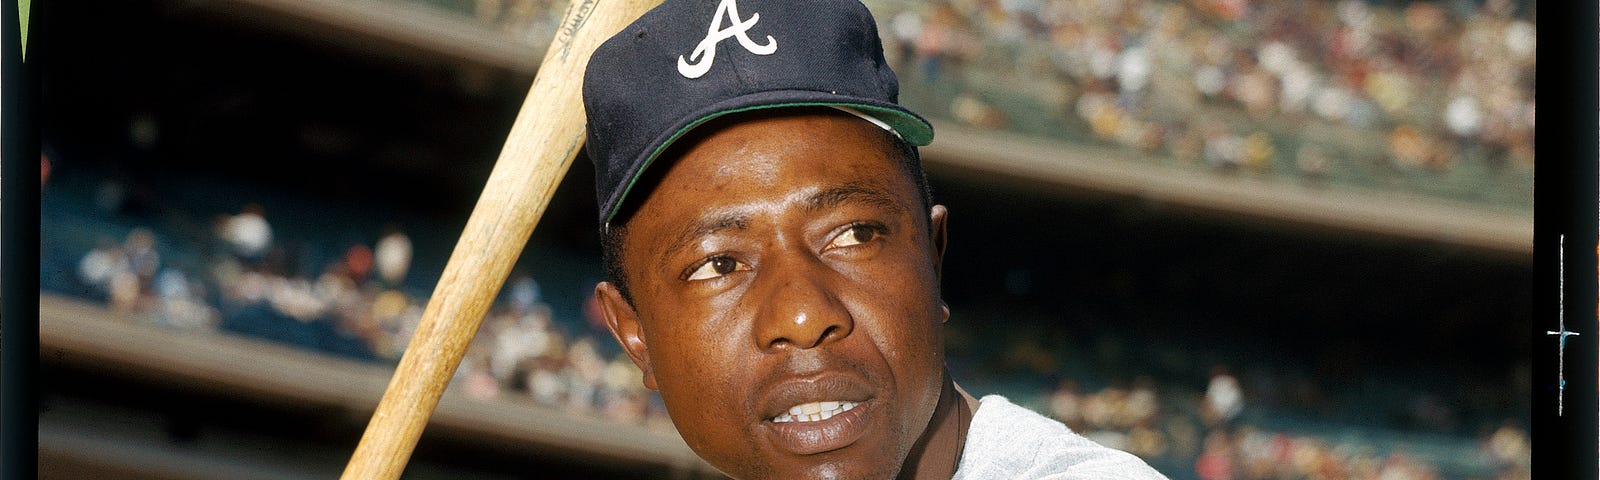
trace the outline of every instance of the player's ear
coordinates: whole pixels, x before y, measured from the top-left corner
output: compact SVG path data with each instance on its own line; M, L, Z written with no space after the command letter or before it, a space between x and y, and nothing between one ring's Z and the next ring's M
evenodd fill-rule
M608 282L602 282L596 285L594 293L602 315L608 329L634 363L643 373L642 383L651 390L659 390L651 365L647 348L638 319L636 310L622 295L615 285Z
M930 232L932 263L936 273L942 280L942 260L947 242L946 222L948 213L946 207L942 205L933 205L930 209Z

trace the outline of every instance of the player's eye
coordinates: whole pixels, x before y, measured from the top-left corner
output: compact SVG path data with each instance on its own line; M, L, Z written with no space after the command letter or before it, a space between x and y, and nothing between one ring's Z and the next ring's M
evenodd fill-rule
M736 271L749 270L748 266L730 257L724 255L720 255L707 259L697 266L693 268L685 278L687 280L705 280L720 277Z
M829 248L837 248L854 246L868 243L875 239L880 232L880 228L872 225L864 224L857 224L849 228L834 238L829 244Z

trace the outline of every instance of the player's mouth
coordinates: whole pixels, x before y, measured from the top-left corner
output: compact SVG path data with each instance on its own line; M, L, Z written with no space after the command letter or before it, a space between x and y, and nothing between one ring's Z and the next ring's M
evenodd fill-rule
M812 402L793 406L786 412L770 419L774 423L801 422L814 422L826 420L858 406L858 402L844 401L825 401L821 402Z
M858 402L838 400L811 402L795 405L785 412L768 419L767 426L774 444L781 449L797 455L810 455L839 449L850 445L863 436L868 429L871 401Z

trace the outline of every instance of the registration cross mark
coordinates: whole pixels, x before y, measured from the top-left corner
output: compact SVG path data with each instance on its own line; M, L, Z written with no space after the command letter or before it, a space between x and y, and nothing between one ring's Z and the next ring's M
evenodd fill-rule
M1559 335L1558 358L1558 416L1563 416L1564 410L1564 391L1565 387L1564 370L1564 353L1565 343L1568 336L1579 335L1579 333L1568 331L1564 325L1564 234L1558 237L1558 301L1559 331L1547 331L1547 335Z

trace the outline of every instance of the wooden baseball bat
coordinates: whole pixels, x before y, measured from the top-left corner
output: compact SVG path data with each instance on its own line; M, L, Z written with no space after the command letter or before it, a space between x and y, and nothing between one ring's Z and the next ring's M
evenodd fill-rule
M341 478L345 480L397 479L402 472L426 424L476 332L559 183L584 143L586 118L580 97L584 71L594 49L661 0L574 0L566 12L486 184L389 385Z

